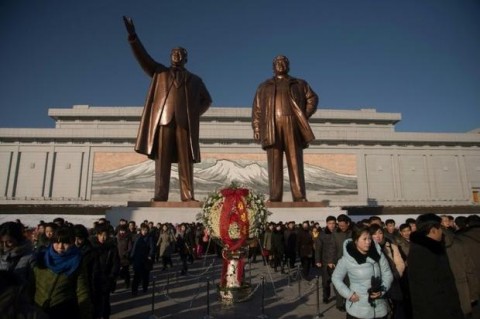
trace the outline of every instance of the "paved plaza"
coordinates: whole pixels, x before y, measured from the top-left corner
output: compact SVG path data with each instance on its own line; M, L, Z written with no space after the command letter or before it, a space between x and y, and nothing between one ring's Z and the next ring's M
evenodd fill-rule
M150 277L155 278L155 289L150 285L147 293L142 293L141 287L137 296L132 296L130 290L126 290L122 279L119 279L117 291L111 296L112 310L112 318L183 318L230 318L275 318L296 319L317 318L321 317L334 319L345 318L345 314L335 309L335 301L331 300L328 304L323 304L322 299L321 277L319 281L319 303L317 303L317 285L316 270L312 271L308 280L301 278L296 268L287 273L282 274L263 264L260 255L255 263L247 264L245 271L246 282L251 283L252 291L247 300L231 305L223 305L219 300L216 286L219 282L222 259L213 254L209 254L205 257L197 260L189 266L189 273L185 276L180 276L180 265L177 255L174 255L174 267L161 272L161 264L156 263ZM207 282L211 288L207 291ZM262 287L262 276L264 283Z

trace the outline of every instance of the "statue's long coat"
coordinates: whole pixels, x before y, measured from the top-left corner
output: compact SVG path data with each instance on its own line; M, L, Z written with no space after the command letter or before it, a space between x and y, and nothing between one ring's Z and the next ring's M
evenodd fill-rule
M135 151L146 155L150 158L155 158L156 154L155 139L160 120L173 79L170 75L170 69L152 59L143 46L137 36L130 36L129 41L135 56L144 70L152 79L147 95L136 140ZM200 162L199 131L199 119L202 114L206 112L212 101L209 93L200 77L185 70L184 85L186 100L186 110L192 157L194 163ZM174 158L173 162L177 162L176 154L172 154Z
M263 150L275 144L275 94L276 88L274 79L272 78L262 83L258 88L254 99L252 111L252 125L254 132L260 132L260 140ZM316 138L308 122L308 118L317 110L318 98L317 94L310 88L306 81L291 77L290 76L289 81L291 103L293 107L293 113L296 119L297 126L300 136L301 146L305 148L311 142Z

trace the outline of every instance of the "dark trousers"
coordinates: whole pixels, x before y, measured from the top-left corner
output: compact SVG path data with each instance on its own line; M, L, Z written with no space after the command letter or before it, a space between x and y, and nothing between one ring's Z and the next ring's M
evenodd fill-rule
M178 159L178 168L180 195L182 201L194 198L193 183L193 161L191 152L189 135L188 130L175 124L175 118L167 125L163 126L159 126L158 139L158 154L155 160L155 179L154 200L167 201L168 199L171 173L171 166L174 161L174 153Z
M258 252L258 246L250 246L249 248L248 255L248 259L252 261L251 262L255 263L256 261L257 256Z
M188 263L187 263L189 255L187 254L182 254L184 253L180 254L180 259L182 263L182 265L181 274L184 275L187 273L188 269Z
M129 265L125 265L120 267L119 277L125 280L125 284L126 288L129 288L130 286L130 272Z
M61 303L47 309L43 308L43 309L48 316L49 319L61 319L68 318L75 319L80 318L80 313L78 305L76 300L72 299L71 300L65 301Z
M307 279L309 275L311 266L311 259L313 258L307 257L302 257L300 258L302 270L302 275L304 279Z
M162 257L162 262L163 268L166 268L169 264L169 266L173 267L173 264L172 259L170 255L165 255L163 256Z
M103 292L95 297L94 300L94 318L100 318L109 319L110 317L111 310L110 299L110 291L106 291L108 292Z
M285 255L286 263L290 268L294 268L295 266L296 256L296 252L287 252Z
M284 269L283 258L283 253L279 252L273 252L273 266L275 270L276 271L277 271L277 267L281 266L281 270L283 273Z
M331 287L332 285L331 276L333 272L333 269L328 267L325 263L325 265L323 265L321 270L322 272L322 280L323 296L323 300L325 301L329 300L329 299L331 295Z
M138 292L138 288L141 281L142 285L143 291L146 292L148 288L149 282L149 277L150 271L145 269L141 269L143 270L138 270L134 271L134 276L132 284L132 293L136 293Z

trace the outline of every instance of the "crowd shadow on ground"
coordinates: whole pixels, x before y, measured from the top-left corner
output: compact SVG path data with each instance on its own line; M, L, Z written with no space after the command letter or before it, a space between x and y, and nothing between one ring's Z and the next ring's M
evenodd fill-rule
M180 275L181 266L177 255L174 255L174 266L163 271L160 263L156 263L151 274L152 281L146 294L140 288L138 296L132 296L131 291L126 288L123 280L119 279L116 292L111 296L112 310L111 319L180 318L184 319L193 318L263 318L301 319L312 318L324 316L332 319L344 318L345 314L338 311L333 300L328 304L319 303L322 297L318 295L317 288L321 294L321 278L318 282L318 270L312 270L309 278L302 278L298 268L288 269L283 273L265 265L260 257L255 263L247 263L245 270L245 281L251 284L251 293L245 301L228 305L221 302L217 291L223 260L214 254L209 254L196 260L190 265L187 275Z

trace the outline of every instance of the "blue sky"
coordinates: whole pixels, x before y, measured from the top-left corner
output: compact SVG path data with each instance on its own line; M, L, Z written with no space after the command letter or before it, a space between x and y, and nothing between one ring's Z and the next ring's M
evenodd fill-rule
M130 15L134 20L138 34L149 52L158 61L168 65L171 47L182 46L189 50L188 70L202 77L214 100L213 106L230 107L250 107L258 84L272 75L272 58L279 54L287 55L291 63L291 75L307 80L320 97L319 108L338 109L376 108L378 112L402 113L402 120L397 126L397 132L465 132L480 127L480 0L322 0L277 1L263 0L226 1L148 0L137 1L115 0L37 0L0 0L0 66L1 74L0 97L0 127L53 127L55 122L47 116L47 108L69 108L76 103L97 106L142 106L150 80L134 59L127 42L121 15Z

